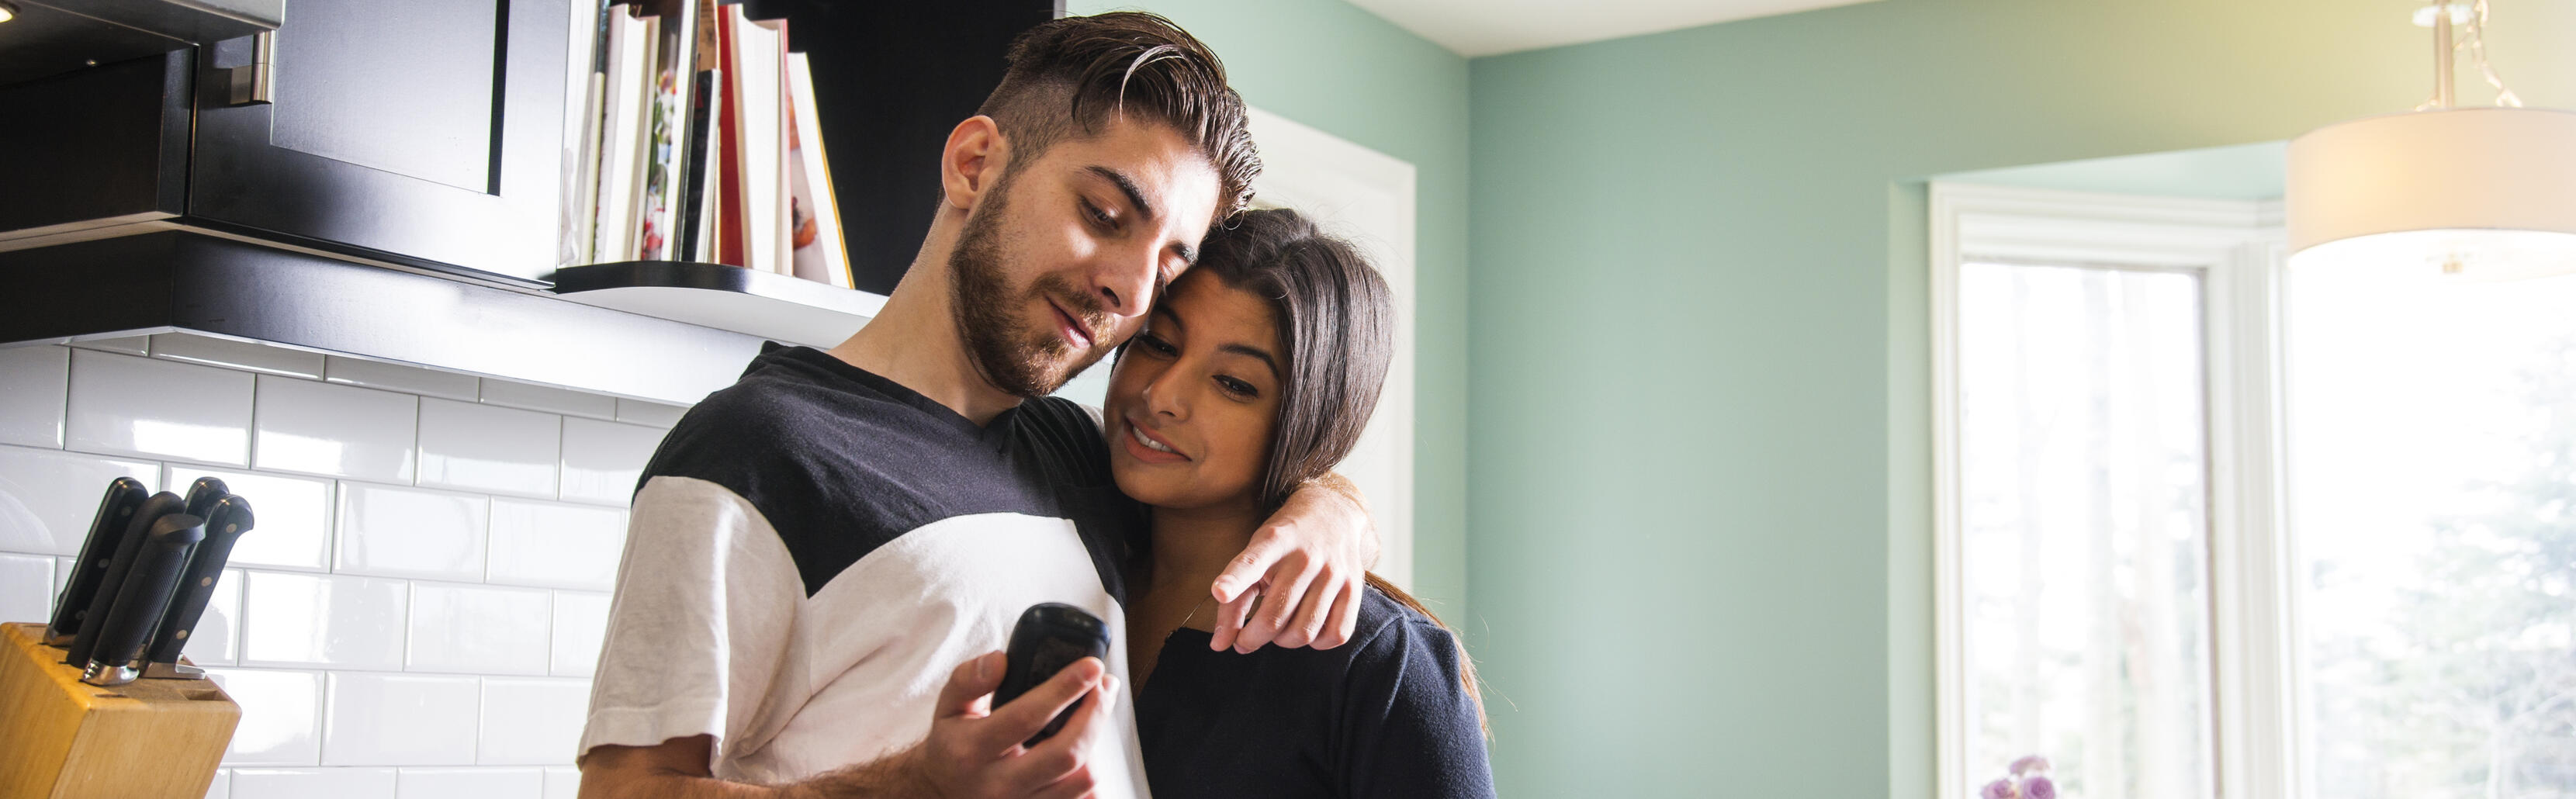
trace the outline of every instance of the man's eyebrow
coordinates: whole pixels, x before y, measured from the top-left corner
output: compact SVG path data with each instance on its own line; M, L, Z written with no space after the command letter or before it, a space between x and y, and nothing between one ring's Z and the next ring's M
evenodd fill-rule
M1262 361L1270 370L1275 380L1280 378L1280 367L1268 351L1248 345L1231 343L1219 346L1221 352L1238 354L1256 358Z

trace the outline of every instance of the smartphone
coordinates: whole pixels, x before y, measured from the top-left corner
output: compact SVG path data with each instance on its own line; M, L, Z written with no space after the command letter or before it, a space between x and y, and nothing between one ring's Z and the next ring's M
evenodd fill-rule
M1110 644L1108 627L1101 619L1077 607L1060 603L1041 603L1026 609L1015 624L1006 653L1007 663L1003 681L994 694L993 707L999 708L1043 683L1082 657L1097 657L1106 662ZM1023 745L1033 746L1059 732L1068 719L1089 697L1076 700Z

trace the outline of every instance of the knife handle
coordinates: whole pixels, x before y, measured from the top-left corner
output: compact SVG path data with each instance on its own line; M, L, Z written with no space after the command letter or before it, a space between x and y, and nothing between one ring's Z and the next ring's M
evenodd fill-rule
M173 595L177 579L186 566L192 549L205 537L205 520L185 514L170 514L155 522L135 561L98 636L96 649L84 669L82 681L91 685L110 686L132 682L139 674L143 652Z
M194 548L177 584L176 593L158 624L146 658L148 662L175 664L207 607L221 578L231 551L240 535L252 529L255 523L248 500L237 495L227 495L212 503L205 518L203 538Z
M57 600L45 634L46 643L66 647L76 635L82 618L86 613L133 515L151 493L142 483L131 477L120 477L112 481L100 503L64 590Z
M151 496L136 511L124 531L81 620L64 662L75 667L86 666L94 652L99 631L124 584L138 552L156 521L162 516L183 512L185 502L175 493L161 492Z
M220 478L205 476L193 481L184 496L184 513L202 518L207 518L214 504L229 494L227 486Z

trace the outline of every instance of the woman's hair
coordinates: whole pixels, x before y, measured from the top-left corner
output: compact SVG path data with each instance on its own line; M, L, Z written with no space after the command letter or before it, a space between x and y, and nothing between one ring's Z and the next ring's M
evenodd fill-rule
M1256 487L1261 508L1274 510L1305 482L1324 475L1352 451L1372 415L1391 364L1395 327L1391 294L1382 277L1352 245L1321 232L1313 222L1289 209L1263 209L1245 211L1208 233L1193 272L1206 272L1229 287L1263 298L1271 307L1284 357L1278 416L1269 457ZM1415 598L1372 572L1366 583L1436 623L1442 622ZM1458 653L1462 683L1484 721L1481 693L1472 662L1460 641Z

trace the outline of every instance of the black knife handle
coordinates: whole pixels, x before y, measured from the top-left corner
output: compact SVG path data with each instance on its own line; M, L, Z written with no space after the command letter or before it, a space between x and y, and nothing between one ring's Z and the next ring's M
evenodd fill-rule
M205 476L193 481L184 496L184 513L202 518L208 518L214 503L229 495L228 487L220 478Z
M133 681L146 647L172 597L178 578L187 565L189 553L205 536L205 519L184 514L163 515L153 526L117 596L98 637L96 648L84 670L83 681L95 685L115 685Z
M63 592L58 598L46 632L46 642L66 646L77 633L80 623L101 583L110 562L134 513L150 495L149 489L133 477L118 477L109 485L101 501Z
M123 585L137 553L155 522L162 516L182 512L185 504L179 495L169 492L161 492L151 496L136 511L124 530L82 616L64 662L77 667L86 665L94 651L98 632Z
M203 539L195 546L177 584L176 592L152 637L146 660L153 663L176 663L212 597L238 537L253 528L254 520L249 503L239 495L227 495L210 504L209 513L205 516Z

